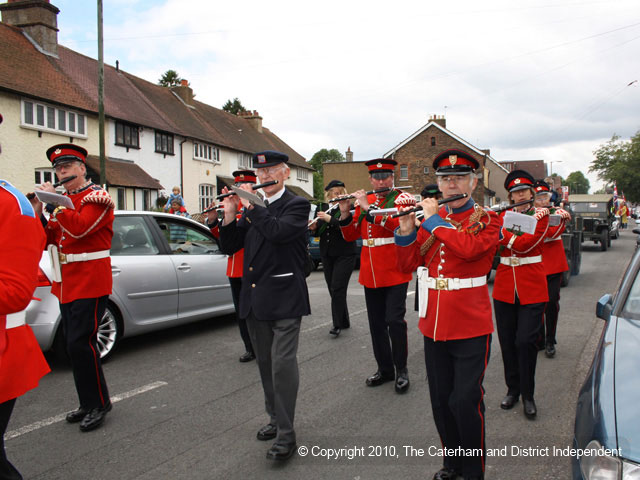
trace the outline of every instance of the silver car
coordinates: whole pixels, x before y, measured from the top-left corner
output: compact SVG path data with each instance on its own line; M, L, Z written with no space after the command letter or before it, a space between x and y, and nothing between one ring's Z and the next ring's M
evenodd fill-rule
M121 338L137 335L194 321L232 313L234 309L229 282L226 276L227 257L221 253L215 239L203 224L177 215L156 212L116 211L111 252L113 287L105 313L99 326L98 345L103 360L111 355ZM51 349L59 353L65 351L58 300L51 293L51 269L46 252L41 259L39 285L26 312L26 318L44 352Z

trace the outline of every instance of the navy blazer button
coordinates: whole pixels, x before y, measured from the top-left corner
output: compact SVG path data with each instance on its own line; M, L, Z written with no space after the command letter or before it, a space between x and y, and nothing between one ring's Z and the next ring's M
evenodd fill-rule
M252 284L252 288L255 288L257 286L254 284Z

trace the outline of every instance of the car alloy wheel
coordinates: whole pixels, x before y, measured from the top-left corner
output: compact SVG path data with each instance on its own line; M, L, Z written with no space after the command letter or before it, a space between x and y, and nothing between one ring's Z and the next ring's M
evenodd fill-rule
M105 360L110 357L120 339L121 333L121 325L119 315L116 308L112 303L108 303L98 328L97 339L97 345L102 360Z

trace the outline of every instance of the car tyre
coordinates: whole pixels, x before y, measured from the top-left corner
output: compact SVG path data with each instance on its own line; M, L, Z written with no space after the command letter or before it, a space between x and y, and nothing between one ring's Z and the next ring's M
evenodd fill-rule
M569 285L572 269L572 262L571 258L567 258L568 267L568 271L562 272L562 276L560 285L561 287L565 287Z
M608 244L609 234L607 230L602 230L600 234L600 240L599 238L601 252L602 251L606 251L608 246Z
M97 340L97 345L102 361L107 361L112 355L120 341L123 329L121 316L117 308L112 302L108 302L107 306L98 327Z

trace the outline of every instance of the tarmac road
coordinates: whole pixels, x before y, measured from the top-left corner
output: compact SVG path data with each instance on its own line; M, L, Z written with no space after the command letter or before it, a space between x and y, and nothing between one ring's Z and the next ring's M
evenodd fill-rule
M256 431L267 421L256 363L240 364L237 359L244 350L233 317L225 317L126 340L104 368L115 406L102 429L84 434L63 420L65 412L78 407L70 367L52 361L52 373L43 378L40 387L19 398L7 434L6 448L9 457L27 479L171 480L276 478L281 479L338 479L429 478L441 467L440 442L432 420L425 375L422 340L413 306L413 292L408 297L410 391L405 395L395 395L392 382L376 388L365 387L364 379L375 371L362 288L357 282L357 270L352 277L349 298L352 327L335 340L328 335L331 324L327 291L321 269L308 278L313 315L303 319L299 351L300 379L296 424L300 453L282 466L264 459L270 443L256 440ZM497 334L493 337L491 357L484 384L486 391L487 445L493 455L487 458L486 479L545 479L570 478L570 459L561 453L571 442L577 392L587 372L603 323L593 315L599 296L614 291L635 247L635 235L626 229L607 252L600 252L598 245L584 244L581 272L562 291L556 358L548 360L541 351L538 362L536 396L539 413L535 422L525 419L520 402L512 411L501 411L499 403L506 391Z

